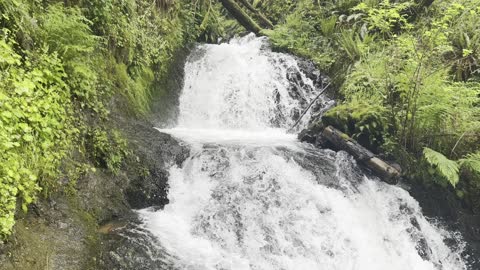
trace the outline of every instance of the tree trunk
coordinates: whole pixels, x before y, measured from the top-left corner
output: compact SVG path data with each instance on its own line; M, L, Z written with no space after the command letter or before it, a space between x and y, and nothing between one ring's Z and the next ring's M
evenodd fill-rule
M237 0L242 4L259 19L263 27L268 28L270 29L274 27L273 23L262 13L253 7L251 3L247 0Z
M244 12L238 4L233 0L219 0L228 12L246 29L256 34L259 34L262 29L256 22L252 20L248 14Z

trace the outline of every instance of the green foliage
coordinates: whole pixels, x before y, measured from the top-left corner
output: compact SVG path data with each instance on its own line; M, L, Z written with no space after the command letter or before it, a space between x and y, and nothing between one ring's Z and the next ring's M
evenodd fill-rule
M341 93L349 100L367 99L382 104L388 112L387 116L390 121L389 133L394 136L405 147L414 152L425 146L433 147L438 150L445 151L452 149L455 143L452 137L460 137L462 133L470 134L462 139L462 146L458 150L457 157L465 154L464 150L473 145L474 140L470 142L471 134L478 133L479 118L478 99L478 83L456 83L448 82L448 75L445 70L438 69L438 60L434 54L419 52L418 41L406 34L392 41L392 45L379 52L366 54L361 60L354 65L352 71L347 77L341 89ZM442 136L446 133L450 133L452 135Z
M395 2L391 4L389 0L383 0L377 5L367 5L367 3L363 2L359 4L351 10L361 12L365 14L363 21L368 25L368 29L372 31L377 31L384 36L388 36L395 32L396 29L403 30L407 30L413 28L412 24L409 23L404 12L414 4L410 0L402 3Z
M217 43L220 39L240 33L244 30L243 29L236 20L227 18L228 13L223 9L221 4L217 1L207 0L196 0L192 2L195 23L194 24L199 34L197 40L210 43Z
M326 125L331 125L340 130L350 135L361 144L371 149L376 150L383 142L383 135L387 126L386 119L386 114L385 110L382 106L367 102L355 100L355 101L337 106L325 113L322 118L322 122Z
M274 46L283 50L287 50L299 55L313 60L324 70L329 70L333 63L336 52L336 40L334 30L336 26L336 20L334 15L318 6L310 1L299 1L295 9L292 13L285 17L285 23L276 26L274 31L267 33L272 41ZM325 35L320 34L325 32Z
M284 21L286 15L290 13L296 6L299 1L289 0L254 0L250 2L252 2L253 6L257 8L262 12L275 24L279 23Z
M98 38L92 34L90 28L91 22L85 18L78 7L65 8L62 4L55 4L48 7L45 13L40 14L39 19L41 26L41 30L39 39L46 44L51 51L56 51L66 61L83 56L87 53L91 53L95 48Z
M425 147L423 151L424 157L429 164L434 167L439 174L447 179L452 186L455 187L459 180L459 165L454 161L448 159L444 155L429 148Z
M154 80L154 75L152 70L146 67L140 70L136 69L133 76L130 76L128 72L128 68L125 64L121 63L113 63L113 73L117 80L115 83L118 89L123 89L122 94L128 99L130 104L133 105L134 113L145 115L149 110L149 104L151 95L150 90L151 85Z
M130 154L128 147L127 141L123 138L119 132L115 130L111 133L99 128L95 128L89 132L87 138L89 138L87 142L91 144L86 148L91 151L90 153L96 165L107 169L116 174L119 170L123 162Z
M285 20L268 34L276 47L314 60L319 67L331 76L338 95L344 102L324 115L323 121L340 129L371 147L375 144L388 156L397 160L406 170L406 175L413 179L445 179L441 184L450 183L457 186L460 194L473 202L474 194L480 194L480 185L476 184L477 153L480 149L480 50L480 2L476 0L434 1L431 5L420 1L406 0L398 1L372 0L311 1L303 0L296 3L291 10L286 7L282 10ZM428 173L427 167L436 167L432 174ZM376 127L367 123L377 118ZM359 126L364 126L365 132L361 132Z
M320 24L320 28L323 35L327 37L331 37L335 32L335 28L337 23L337 16L334 15L327 18L321 19Z
M347 54L348 56L352 61L353 62L359 59L362 55L362 42L360 38L357 33L351 30L345 30L341 32L340 33L338 39L339 44L340 44Z
M449 64L456 79L466 81L476 76L477 80L480 73L479 58L480 60L480 20L478 20L480 13L480 1L476 0L457 0L453 1L444 1L434 2L432 9L433 17L424 33L425 44L431 44L435 47L444 48L442 52L448 56Z
M345 82L341 88L341 92L348 100L359 99L368 99L378 103L383 103L383 99L387 94L386 92L389 87L389 77L391 77L390 66L391 59L385 52L374 53L368 54L365 59L355 64L350 74L347 75Z
M63 82L66 76L61 61L56 54L49 54L44 50L38 55L32 56L33 61L14 52L12 41L0 40L0 46L2 50L0 61L0 141L0 195L0 234L4 235L9 233L14 223L14 214L16 206L17 197L21 198L22 207L25 212L28 204L34 201L38 192L42 190L48 192L55 187L59 173L58 168L69 149L74 130L70 117L71 111L68 85Z
M190 1L107 0L103 1L56 1L0 0L0 215L0 238L11 233L18 204L24 211L42 192L45 196L56 190L74 190L77 179L87 171L94 170L92 164L116 174L130 153L126 140L114 128L106 129L110 120L110 110L126 111L140 117L148 113L155 83L163 80L168 73L176 52L200 36L201 32L213 32L223 18L209 20L202 26L198 20L205 17L205 11ZM220 16L219 9L215 7L215 16ZM125 106L120 109L116 108L119 102Z
M470 171L471 172L476 173L479 177L480 175L480 152L475 152L477 153L472 153L468 154L463 158L459 160L459 163L461 167Z
M78 7L64 7L60 4L56 4L48 7L45 12L39 15L39 23L40 25L39 38L51 52L58 53L62 59L65 71L68 75L66 82L72 91L72 96L77 104L83 109L87 109L106 117L107 112L102 99L109 93L105 93L106 88L100 86L99 78L102 66L96 59L101 58L101 54L95 51L99 45L100 38L92 33L90 27L92 23L83 15Z

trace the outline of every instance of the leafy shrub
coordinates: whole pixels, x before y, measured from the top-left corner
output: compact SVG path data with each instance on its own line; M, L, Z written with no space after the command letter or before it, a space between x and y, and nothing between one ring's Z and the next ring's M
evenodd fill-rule
M86 17L85 18L78 7L65 7L61 4L49 5L45 13L40 14L39 18L41 26L41 30L39 39L43 42L47 44L49 49L56 52L67 62L72 59L81 57L89 53L93 52L96 46L98 38L92 34L90 27L91 23Z
M381 34L386 37L392 35L396 29L403 30L407 30L413 27L411 23L409 23L405 12L408 9L413 5L413 2L407 1L402 3L396 2L391 3L389 0L383 0L377 5L373 6L363 2L359 4L351 10L363 12L366 16L362 19L367 23L369 30L373 31L377 31Z
M314 60L319 67L331 76L343 103L324 115L323 120L357 138L371 147L374 143L390 157L395 157L406 170L406 174L412 178L436 179L443 185L455 185L460 193L474 201L474 194L479 194L480 185L475 184L478 178L468 165L477 165L475 158L480 146L480 106L479 69L480 27L478 18L480 2L475 0L435 1L413 1L409 0L395 1L382 0L308 1L298 1L290 11L285 7L284 23L277 25L269 35L276 47ZM365 126L361 132L359 123Z
M0 46L2 50L0 61L0 127L0 137L2 142L0 146L0 191L2 195L0 200L0 234L4 235L10 232L14 223L14 215L17 197L22 201L22 208L26 211L27 205L34 201L38 192L42 190L47 193L56 186L56 181L59 174L59 165L67 153L71 145L72 134L71 109L68 86L63 81L66 76L61 62L56 54L48 54L45 50L33 61L14 52L11 41L0 40Z
M322 24L325 17L330 16L330 14L310 1L299 1L295 10L285 18L285 23L275 27L274 31L267 32L275 47L292 52L298 55L311 59L318 64L321 69L326 70L330 69L334 62L334 58L336 54L336 50L334 49L335 39L332 32L332 22L329 21L330 29L324 24L323 29L327 33L325 36L321 35L322 31Z
M91 153L93 159L96 165L107 169L114 173L117 173L121 166L124 159L128 157L129 153L127 142L121 135L118 131L114 130L110 133L100 128L95 128L90 131L87 137L89 145L87 148Z
M114 129L98 128L109 123L112 100L123 102L135 115L142 116L148 113L154 83L163 79L167 74L176 52L199 36L196 17L205 17L188 1L136 1L132 0L80 1L47 1L2 0L0 6L0 114L0 238L10 234L12 230L17 203L26 211L28 205L35 200L41 191L46 195L54 191L72 188L80 174L91 167L90 163L116 174L129 154L127 141ZM216 22L210 22L213 28Z
M468 154L463 158L459 160L459 163L461 167L465 169L470 171L472 173L477 174L477 176L480 176L480 151L479 151L475 153L470 153Z
M424 34L428 44L443 45L444 50L442 51L448 58L448 65L452 66L452 71L457 80L467 81L475 75L478 80L480 73L480 68L479 64L480 56L480 22L478 18L480 15L480 1L476 0L456 0L454 1L442 1L434 2L432 9L434 16Z

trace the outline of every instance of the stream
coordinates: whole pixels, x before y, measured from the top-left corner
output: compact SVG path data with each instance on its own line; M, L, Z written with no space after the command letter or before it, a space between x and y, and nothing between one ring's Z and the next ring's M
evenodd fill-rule
M272 52L266 39L249 35L220 45L198 45L186 62L184 85L179 102L177 124L173 127L163 127L158 130L171 135L189 147L191 156L180 166L173 165L170 169L168 198L170 202L162 209L147 208L138 211L141 219L141 228L155 237L156 247L163 255L158 261L159 269L223 269L288 270L292 269L359 270L420 270L439 269L446 270L469 269L461 255L465 245L458 233L447 231L435 221L424 216L417 201L402 187L389 185L363 171L348 154L314 147L298 141L295 133L306 127L312 116L320 114L334 103L326 97L321 97L309 113L304 116L293 134L287 131L320 90L319 86L301 71L296 59L290 55Z

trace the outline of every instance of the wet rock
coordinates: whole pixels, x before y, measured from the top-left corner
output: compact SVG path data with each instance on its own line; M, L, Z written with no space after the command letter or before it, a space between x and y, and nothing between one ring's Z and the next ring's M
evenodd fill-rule
M139 160L138 162L140 170L133 170L129 172L130 183L126 190L126 198L130 206L135 209L144 208L152 206L161 207L168 203L167 195L169 170L171 166L175 165L180 166L189 154L189 150L184 146L167 134L162 133L147 124L137 124L127 131L131 143Z
M141 227L141 222L136 215L133 214L116 223L124 224L114 230L110 230L107 234L102 235L103 246L108 248L101 251L99 260L97 265L98 269L136 269L141 270L164 269L174 270L181 269L175 266L171 261L171 256L166 253L156 238L148 231Z
M335 163L336 155L333 151L329 150L321 150L313 148L307 149L305 153L288 152L288 158L292 158L301 166L306 170L311 171L315 176L317 180L320 184L328 186L337 188L339 187L337 178L336 177L337 169Z
M304 129L299 133L298 137L300 141L305 142L312 144L315 144L317 138L314 133L306 129Z
M307 77L308 78L312 80L314 86L319 89L323 88L328 80L328 78L324 73L323 75L320 71L315 65L313 61L304 59L302 58L296 57L296 60L300 69Z

